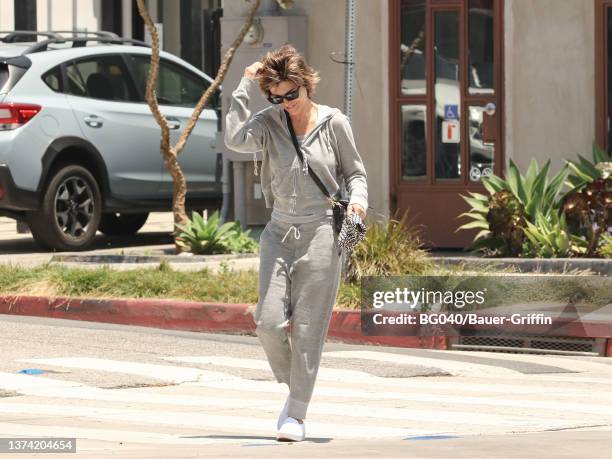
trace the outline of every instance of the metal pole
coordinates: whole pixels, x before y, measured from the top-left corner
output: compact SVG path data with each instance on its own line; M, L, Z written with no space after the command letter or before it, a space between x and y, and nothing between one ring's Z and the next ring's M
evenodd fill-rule
M122 0L122 36L126 38L133 38L132 23L132 0Z
M47 0L47 30L49 31L53 30L52 25L52 0Z
M77 28L77 0L72 0L72 28L73 32L76 32Z
M356 15L356 0L346 0L345 36L345 61L347 62L345 66L345 114L351 121L352 117L352 94L353 88L354 42Z

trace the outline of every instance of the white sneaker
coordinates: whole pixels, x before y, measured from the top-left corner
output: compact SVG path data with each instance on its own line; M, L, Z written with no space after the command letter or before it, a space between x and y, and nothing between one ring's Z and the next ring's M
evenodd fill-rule
M303 441L305 438L305 426L304 422L300 423L295 419L291 417L287 417L279 429L277 433L277 440L282 441Z
M282 424L285 420L287 418L288 414L289 396L288 396L285 402L285 404L279 416L277 423L277 430L279 430Z

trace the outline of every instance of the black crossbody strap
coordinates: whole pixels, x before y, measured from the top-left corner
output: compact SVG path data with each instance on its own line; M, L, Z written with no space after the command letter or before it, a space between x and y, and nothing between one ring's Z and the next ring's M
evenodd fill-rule
M302 164L304 163L303 155L299 146L289 113L285 110L284 110L287 121L288 126L292 139L298 157ZM331 195L311 167L308 167L309 174L312 178L316 184L321 190L328 198L333 199Z

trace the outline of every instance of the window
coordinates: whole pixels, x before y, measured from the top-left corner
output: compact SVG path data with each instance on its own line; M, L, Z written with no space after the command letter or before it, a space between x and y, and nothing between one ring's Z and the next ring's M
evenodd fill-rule
M44 74L42 78L49 88L56 92L62 92L62 87L63 87L62 83L61 70L59 66L58 66Z
M136 101L137 97L128 75L121 57L116 55L105 55L92 57L67 64L66 69L66 74L68 87L67 92L74 95L112 101Z
M208 81L174 63L162 59L160 66L156 89L156 93L159 104L176 106L195 107L202 95L210 85ZM127 59L134 74L137 86L143 101L150 64L150 57L141 55L128 55ZM216 97L209 105L216 106Z

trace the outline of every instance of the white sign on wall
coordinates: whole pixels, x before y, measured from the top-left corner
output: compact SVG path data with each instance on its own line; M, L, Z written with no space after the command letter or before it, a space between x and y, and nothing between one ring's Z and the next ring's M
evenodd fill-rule
M446 120L442 122L442 143L460 143L460 122L456 120Z

